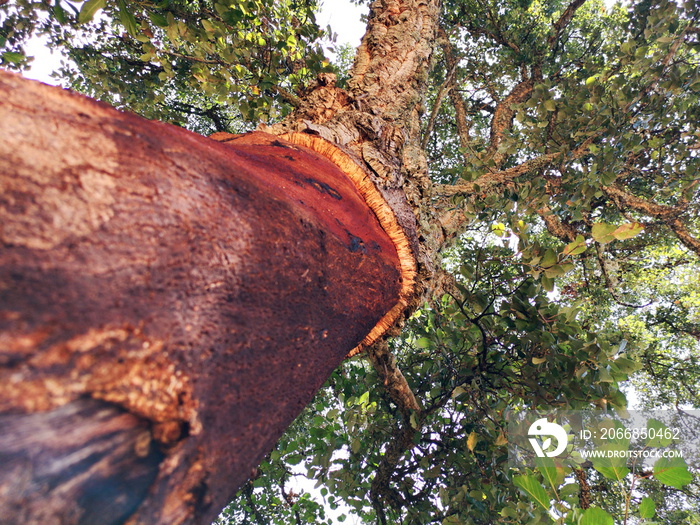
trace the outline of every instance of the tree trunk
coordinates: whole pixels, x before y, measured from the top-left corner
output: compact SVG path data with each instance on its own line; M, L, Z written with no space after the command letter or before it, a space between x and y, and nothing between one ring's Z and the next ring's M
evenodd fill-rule
M431 188L420 140L420 119L439 12L439 0L376 0L371 7L367 32L358 51L348 92L335 87L333 75L322 76L291 118L263 133L207 139L182 130L122 113L88 99L0 73L0 292L0 515L6 523L86 523L171 524L211 522L343 358L379 340L368 353L387 390L405 417L420 408L381 337L431 284L437 251L446 236L431 214ZM371 497L380 502L382 486Z
M397 251L396 240L346 170L311 149L261 132L214 141L172 126L151 122L64 91L0 72L0 339L0 511L1 523L120 523L167 524L211 522L337 365L399 304L406 292L407 263Z

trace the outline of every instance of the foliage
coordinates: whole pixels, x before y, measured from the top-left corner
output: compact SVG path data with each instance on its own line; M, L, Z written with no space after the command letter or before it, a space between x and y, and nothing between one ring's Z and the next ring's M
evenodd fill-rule
M607 8L600 1L444 0L422 138L434 182L434 208L456 223L453 245L440 255L453 284L416 311L390 347L421 409L406 412L382 386L378 372L362 358L350 359L339 368L220 517L219 523L334 523L356 518L362 522L421 524L556 523L576 524L641 523L697 523L700 501L696 464L658 464L649 472L593 463L566 470L548 465L515 471L508 468L505 414L511 409L540 408L625 410L629 402L646 407L700 408L700 327L699 262L700 76L699 9L694 1L643 0ZM77 7L67 2L42 3L19 0L3 6L0 51L4 67L23 68L28 60L22 48L32 33L47 34L52 45L65 47L70 60L59 72L70 86L119 106L203 132L239 129L285 116L315 73L337 67L342 87L350 74L351 51L342 48L338 66L329 65L322 55L312 0L161 1L91 0Z
M66 85L118 107L129 109L147 117L187 125L199 131L236 131L251 123L276 118L288 112L294 92L318 72L328 68L319 43L326 33L317 26L314 15L316 0L238 0L231 2L208 0L115 1L89 0L76 7L73 3L57 1L53 4L26 0L13 0L0 9L2 23L0 34L1 66L20 68L30 61L23 50L27 40L35 34L46 35L50 45L65 49L68 59L58 73Z

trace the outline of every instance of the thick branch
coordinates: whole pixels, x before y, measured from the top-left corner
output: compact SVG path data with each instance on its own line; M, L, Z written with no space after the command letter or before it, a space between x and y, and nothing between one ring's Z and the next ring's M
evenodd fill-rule
M477 194L489 194L523 174L545 167L556 161L562 155L558 153L553 153L540 156L522 163L516 166L499 171L482 175L472 182L465 182L453 185L442 185L435 188L436 195L450 196L460 194L470 195Z
M535 81L531 78L527 78L516 85L508 95L503 100L498 103L491 123L490 138L490 143L487 151L498 170L507 156L504 152L498 150L503 141L505 133L511 128L515 114L514 105L527 101L531 94Z
M536 211L538 214L544 221L548 231L554 236L565 242L572 242L578 234L575 228L569 224L563 222L551 212L550 206L545 206Z
M407 122L420 107L425 90L425 76L430 66L429 60L436 31L439 10L437 1L407 0L378 0L371 4L367 31L357 52L349 83L352 95L372 107L379 109L384 118Z
M421 410L416 398L401 371L398 367L396 362L396 358L390 351L386 342L383 341L370 347L368 353L369 359L392 400L397 406L401 413L406 417L412 412Z
M628 209L662 220L674 233L681 242L688 248L700 256L700 240L690 234L685 224L681 221L680 216L685 210L682 206L669 206L657 204L631 194L616 186L606 186L602 189L607 195L611 197L616 204L621 210Z
M464 100L458 89L456 82L457 75L456 74L449 77L448 92L455 111L455 119L460 145L463 149L467 149L469 142L469 137L470 125L467 120L467 115ZM459 59L456 55L453 47L446 32L440 27L439 34L443 49L443 52L448 69L456 71L459 63Z
M686 226L677 218L676 218L668 223L669 226L683 244L700 256L700 240L690 234Z
M497 190L504 185L512 181L519 176L534 170L539 170L565 157L569 161L578 159L587 152L590 145L600 134L599 132L590 136L575 149L567 155L563 153L555 153L545 154L510 168L496 172L490 172L479 176L476 180L452 185L440 185L435 188L435 195L448 196L460 194L471 195L477 193L487 194Z
M570 22L578 9L580 7L584 4L586 0L573 0L571 4L565 10L555 24L553 24L553 32L549 37L547 43L550 48L554 48L555 47L561 33L567 26Z
M684 211L682 207L661 205L649 201L631 194L616 186L603 186L603 191L614 200L620 209L629 208L647 215L664 220L667 220L672 217L676 217Z

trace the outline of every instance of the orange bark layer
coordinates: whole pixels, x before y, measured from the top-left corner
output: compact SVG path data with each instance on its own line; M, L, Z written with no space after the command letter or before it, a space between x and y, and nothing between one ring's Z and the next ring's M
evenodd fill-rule
M364 169L342 150L324 139L311 135L300 133L289 133L280 136L295 144L309 148L330 160L350 179L378 220L382 228L391 240L396 251L400 270L400 279L401 287L397 303L384 315L370 332L366 335L361 344L356 347L349 353L348 358L356 355L376 341L392 327L404 312L413 293L416 275L416 262L410 243L403 229L399 224L393 210L380 193Z
M270 191L297 202L306 208L317 220L326 222L328 231L340 239L346 239L351 250L364 251L370 249L381 252L388 262L399 269L400 263L394 242L384 230L374 211L361 193L352 177L343 169L326 156L302 144L262 132L238 135L216 134L213 138L231 147L237 155L249 162L262 182Z

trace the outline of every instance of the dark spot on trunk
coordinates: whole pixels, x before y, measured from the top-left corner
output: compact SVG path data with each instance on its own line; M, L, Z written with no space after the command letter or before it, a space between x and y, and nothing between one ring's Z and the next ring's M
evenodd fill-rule
M349 248L352 253L359 252L366 253L366 249L364 241L360 238L351 234L352 233L348 232L350 239L350 243Z
M309 184L321 193L325 193L337 200L342 200L342 196L331 186L324 182L318 181L312 178L307 178L303 181Z

